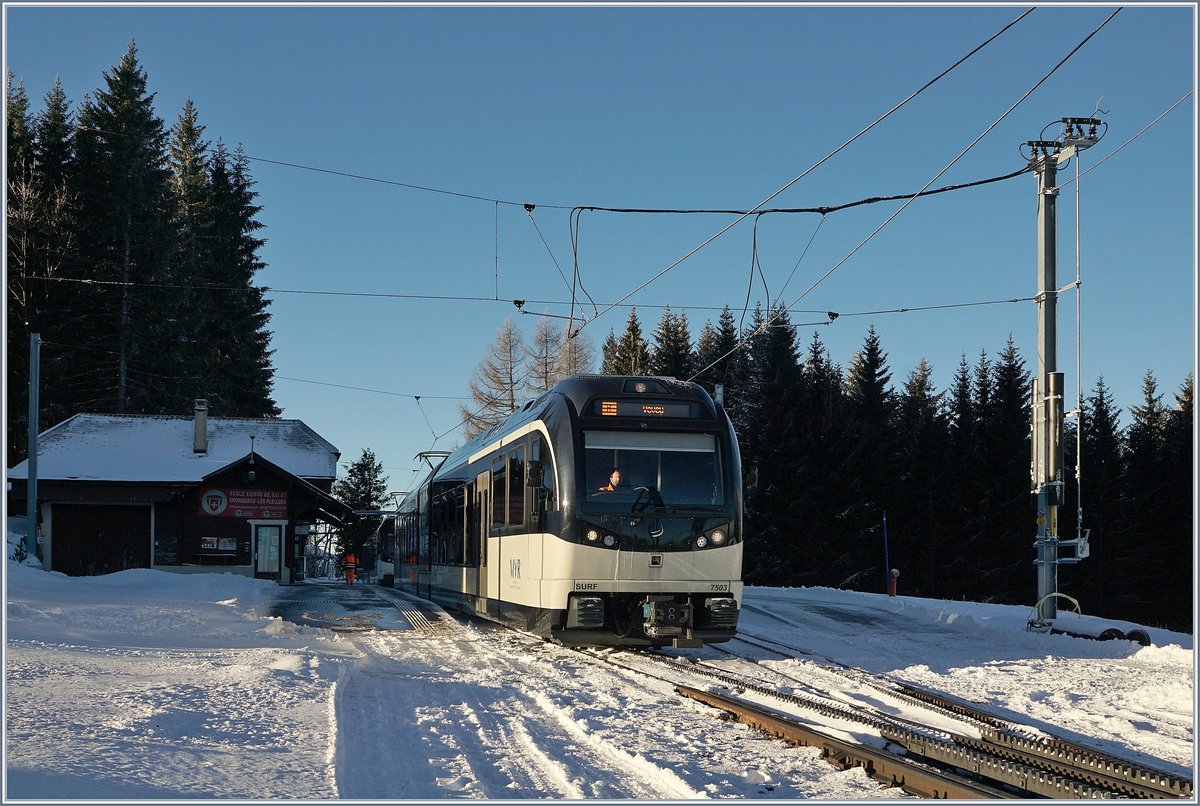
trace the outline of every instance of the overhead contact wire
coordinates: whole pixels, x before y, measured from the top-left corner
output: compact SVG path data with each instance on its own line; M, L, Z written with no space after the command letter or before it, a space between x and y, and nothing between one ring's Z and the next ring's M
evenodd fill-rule
M761 330L769 326L800 301L845 263L901 213L921 194L917 193L889 216L845 256L813 283L791 304L768 317L756 331L740 339L733 348L694 374L689 380L693 380L708 369L727 358L746 344ZM1056 72L1120 12L1118 8L1071 50L1052 68L930 180L922 190L926 189L942 176L988 134L1005 119Z
M740 215L730 223L637 287L597 314L596 318L623 302L655 281L730 230L752 213L758 211L766 205L872 129L944 77L1031 13L1035 9L1029 8L1015 19L913 93L796 177L788 182L750 210ZM583 322L579 329L585 327L590 322Z

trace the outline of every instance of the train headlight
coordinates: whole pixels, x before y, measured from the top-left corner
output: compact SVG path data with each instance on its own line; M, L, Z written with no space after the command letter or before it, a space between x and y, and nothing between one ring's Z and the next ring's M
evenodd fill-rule
M724 530L720 529L713 530L709 536L713 545L718 546L722 545L726 542L727 536Z
M603 540L603 544L607 547L613 547L616 542L616 538L611 534L605 534Z
M709 539L706 535L700 534L695 539L695 547L703 549L708 545Z
M590 543L596 543L600 538L600 533L595 529L589 529L585 535L586 540Z

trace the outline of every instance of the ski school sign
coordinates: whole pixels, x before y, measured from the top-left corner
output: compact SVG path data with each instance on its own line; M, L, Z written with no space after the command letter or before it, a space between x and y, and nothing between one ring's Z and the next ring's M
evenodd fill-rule
M287 519L287 489L207 488L200 495L199 514L205 516L256 519Z

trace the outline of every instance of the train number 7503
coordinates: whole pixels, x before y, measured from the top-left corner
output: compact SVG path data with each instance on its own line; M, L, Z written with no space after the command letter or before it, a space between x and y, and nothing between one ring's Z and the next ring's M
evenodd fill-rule
M711 591L727 592L729 589L728 583L713 583L709 585Z

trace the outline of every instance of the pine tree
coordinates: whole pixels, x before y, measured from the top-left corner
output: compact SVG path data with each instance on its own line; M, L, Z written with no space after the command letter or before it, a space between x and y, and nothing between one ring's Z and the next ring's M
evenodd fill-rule
M61 336L75 321L63 301L79 296L79 289L55 282L74 257L76 216L67 178L74 154L69 111L59 85L46 96L47 111L30 119L23 87L12 87L10 75L7 123L9 176L6 215L7 234L8 344L7 406L9 411L7 441L11 462L25 454L27 434L29 333L38 332L46 343L41 353L45 381L39 397L41 422L55 423L69 413L61 380L71 376L71 359L56 343L70 339Z
M44 98L44 111L36 117L34 152L38 177L45 189L67 189L68 183L74 172L75 150L75 134L74 117L60 79L56 77L54 85Z
M702 330L696 352L696 381L713 394L718 384L724 387L725 409L736 422L735 412L742 408L741 365L744 359L744 352L738 348L738 335L736 325L730 308L727 304L723 309L715 326L705 323L707 334Z
M172 128L167 146L167 163L170 169L170 187L175 200L172 206L175 248L165 276L176 292L170 299L171 308L160 311L161 315L174 318L178 324L178 344L172 359L176 366L186 369L167 376L170 380L160 384L160 393L164 393L164 404L177 411L186 411L189 400L200 396L208 399L213 410L224 413L229 411L215 383L215 344L229 332L217 325L219 305L215 304L212 293L197 287L211 281L212 260L213 195L209 184L208 143L202 139L205 127L200 124L194 104L188 98L176 123Z
M897 413L898 461L895 482L888 508L893 567L904 566L906 590L925 592L935 583L935 552L950 539L942 527L943 519L938 517L941 504L939 492L945 484L944 461L947 445L947 427L942 404L943 393L936 392L933 382L933 369L923 357L905 380L898 400Z
M885 570L879 565L882 555L875 537L868 530L880 523L888 502L888 491L896 474L895 394L890 385L892 375L887 365L887 358L875 329L871 326L861 348L851 360L845 383L848 414L847 447L842 468L843 484L853 503L845 516L847 526L872 536L851 545L848 558L851 564L846 585L866 584L872 589L878 589L878 580L884 578Z
M986 526L987 535L975 555L983 567L982 573L990 575L995 581L990 587L994 596L1000 601L1025 601L1023 571L1030 561L1025 540L1033 529L1030 507L1030 377L1010 335L1005 348L991 365L990 379L986 383L977 376L977 407L984 413L979 440L980 447L987 459L982 468L987 485L985 500L988 507ZM978 373L986 363L981 355ZM1070 522L1060 517L1060 523Z
M169 305L170 290L164 288L171 251L169 172L164 161L165 133L163 123L153 112L154 95L147 92L147 76L137 59L136 47L133 43L117 65L104 74L105 86L82 104L77 145L81 232L82 267L87 278L120 285L95 287L91 292L92 310L80 336L101 350L96 356L97 379L78 403L94 410L157 412L161 410L154 377L130 372L159 369L159 361L172 354L179 338L178 322L152 314Z
M459 406L467 438L471 439L501 421L518 408L528 394L528 379L522 368L525 357L525 348L522 334L514 325L512 318L508 317L499 331L486 356L477 366L468 384L473 400L473 407Z
M602 365L600 370L601 374L610 375L620 374L617 368L619 359L619 343L615 335L614 330L610 328L610 332L606 338L602 346Z
M1193 556L1194 454L1194 376L1189 373L1176 396L1175 405L1167 412L1162 453L1164 485L1162 491L1162 520L1165 540L1164 552L1168 562L1167 569L1177 569ZM1164 576L1161 611L1162 623L1173 629L1191 633L1194 628L1194 613L1191 606L1194 580L1184 573L1168 571Z
M653 374L687 381L691 376L695 360L685 312L675 317L668 306L664 310L657 329L654 334L655 344L651 364Z
M1120 586L1120 569L1115 560L1114 551L1120 544L1120 526L1117 520L1120 504L1122 438L1119 425L1120 409L1115 406L1102 375L1097 381L1094 391L1082 401L1082 468L1076 494L1083 497L1072 499L1083 507L1084 525L1090 532L1091 555L1081 566L1060 568L1061 584L1094 611L1099 611L1101 604Z
M32 172L33 164L33 139L32 122L29 110L29 102L23 82L19 81L14 85L14 76L9 70L6 74L6 162L7 176L10 182L16 177L25 176Z
M217 397L231 416L273 417L281 412L272 396L274 367L272 361L269 301L264 288L255 285L254 277L267 266L258 255L266 241L258 235L264 226L256 217L261 210L249 168L249 161L239 145L231 156L219 141L212 156L209 181L212 197L209 238L212 267L209 277L214 286L238 290L223 293L214 316L220 317L223 336L210 345L210 365L214 366L212 382Z
M378 511L387 497L387 478L384 474L382 464L370 449L364 449L359 459L351 464L345 477L336 481L333 487L333 495L356 511ZM352 552L365 566L374 564L369 560L377 549L373 542L382 520L377 516L364 516L339 529L337 533L337 546L340 557Z
M746 426L749 462L758 466L759 486L746 494L746 519L748 531L758 537L747 548L745 577L760 584L783 584L806 562L804 542L797 533L798 511L796 480L803 459L796 439L797 401L801 377L795 333L786 310L782 308L774 312L770 326L758 310L753 325L759 330L752 343L754 358L752 385L754 405L749 408Z
M1163 577L1162 569L1179 562L1179 556L1173 554L1170 537L1172 528L1162 520L1163 491L1166 487L1164 452L1168 413L1158 389L1156 377L1148 369L1143 379L1143 402L1131 408L1132 421L1127 430L1122 472L1119 528L1108 535L1107 541L1113 560L1121 569L1121 578L1109 595L1107 605L1125 618L1147 624L1164 623Z
M620 375L648 375L653 370L649 346L643 336L640 321L637 316L635 308L631 308L625 331L617 343L610 358L606 344L605 366L604 373Z

